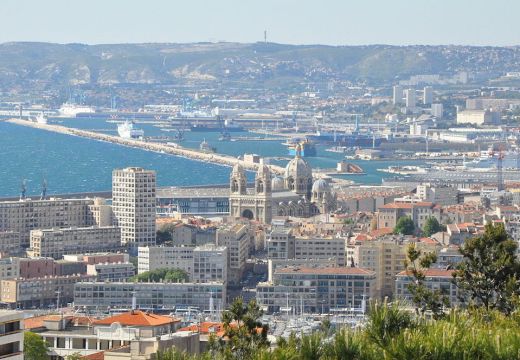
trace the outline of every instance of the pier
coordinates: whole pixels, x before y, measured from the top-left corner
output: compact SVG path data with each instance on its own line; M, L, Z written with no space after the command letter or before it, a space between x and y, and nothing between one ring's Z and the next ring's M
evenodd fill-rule
M91 131L73 128L69 128L61 125L51 124L40 124L25 120L13 118L6 121L12 124L20 125L67 135L76 136L135 148L178 156L204 162L209 162L226 166L232 166L239 164L247 170L254 171L258 170L260 164L244 161L231 156L213 153L207 153L192 149L185 148L178 145L176 146L153 142L147 142L136 139L128 139L113 135L99 133ZM283 174L284 170L281 166L272 165L268 165L273 173L278 174Z

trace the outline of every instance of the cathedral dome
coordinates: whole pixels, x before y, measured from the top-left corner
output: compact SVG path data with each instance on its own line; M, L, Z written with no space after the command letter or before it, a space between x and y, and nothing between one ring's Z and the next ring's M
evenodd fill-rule
M312 192L321 193L326 192L330 192L330 187L328 183L323 179L317 179L313 184L312 188Z
M300 157L295 157L288 163L285 169L285 174L286 178L291 177L295 178L308 177L312 177L312 169L304 159Z
M271 182L272 191L280 191L284 190L284 181L281 177L277 176L273 178Z

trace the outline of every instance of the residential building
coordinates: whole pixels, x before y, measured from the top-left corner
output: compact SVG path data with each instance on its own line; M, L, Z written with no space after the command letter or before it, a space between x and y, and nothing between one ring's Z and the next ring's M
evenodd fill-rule
M193 268L193 255L194 247L188 246L150 246L148 247L138 247L138 273L140 274L147 271L151 271L159 269L181 269L191 275Z
M121 231L119 227L113 226L101 227L96 226L92 227L32 230L30 234L30 248L28 252L30 256L39 257L51 257L55 259L59 259L68 254L86 253L98 251L116 251L121 249Z
M431 105L431 115L440 120L443 118L443 104L439 103L436 103Z
M394 105L398 105L403 103L403 99L404 95L402 86L398 85L394 85L393 88L393 98L392 96L393 103Z
M87 264L86 274L96 276L96 280L102 282L107 281L111 282L126 281L131 277L135 275L135 266L131 263L128 262L124 263L107 263Z
M44 308L50 306L63 305L73 301L74 286L77 282L84 281L93 281L95 277L88 275L69 275L65 276L50 276L26 279L21 278L1 280L1 287L0 301L11 308L20 308L25 309L33 307L40 308Z
M299 314L308 313L323 313L341 309L346 310L352 308L356 308L363 311L366 302L375 295L375 272L365 269L349 267L319 268L299 267L277 268L274 273L272 282L258 283L257 288L257 303L268 312L277 312L282 311Z
M192 273L190 275L190 280L195 283L220 282L227 283L228 252L226 246L218 246L214 244L206 244L195 248L192 251L193 259Z
M114 170L112 176L112 204L115 223L121 230L121 243L137 251L137 246L155 245L156 239L156 225L155 221L156 205L156 175L154 171L146 170L134 167Z
M332 237L296 237L294 246L295 250L294 254L294 259L327 259L336 258L339 266L345 266L345 255L346 243L344 238Z
M457 188L448 186L438 186L430 184L422 184L417 186L416 193L417 197L421 199L422 201L434 203L443 206L456 205L459 201L459 191Z
M238 224L222 226L217 230L216 239L216 244L219 246L223 246L227 247L228 257L228 282L235 285L239 283L245 269L246 261L248 257L251 239L251 235L247 224Z
M292 232L292 228L280 227L275 227L271 232L267 234L265 247L267 251L267 257L270 259L278 259L282 260L287 259L293 259L295 255L295 237Z
M416 105L416 90L412 88L413 89L406 89L404 92L405 100L405 104L407 108L414 108Z
M17 360L24 360L24 325L23 314L22 312L7 310L0 310L0 359Z
M423 271L425 278L424 283L427 288L431 290L440 290L444 295L448 297L451 306L455 306L460 304L459 294L457 286L453 283L453 274L454 270L437 269L431 268ZM396 275L395 284L395 290L396 298L399 299L411 302L412 296L408 288L408 284L415 283L415 279L410 272L404 271Z
M396 202L384 205L378 208L377 223L378 228L394 228L396 225L399 218L407 216L413 220L416 228L422 229L425 224L427 219L434 216L440 223L441 211L441 207L429 202L405 203L399 203Z
M433 100L433 88L430 86L425 86L423 90L423 104L426 105L432 104Z
M78 282L74 289L74 305L78 307L85 307L91 309L121 308L130 309L135 306L141 309L172 309L176 306L190 306L197 307L202 310L213 310L225 308L226 302L226 287L222 282L202 283L173 283L169 282L159 283L149 283L139 282L135 283L121 282L94 282ZM210 303L215 308L211 309Z
M14 256L19 255L23 252L22 249L22 240L20 232L16 231L0 231L0 253L4 256Z

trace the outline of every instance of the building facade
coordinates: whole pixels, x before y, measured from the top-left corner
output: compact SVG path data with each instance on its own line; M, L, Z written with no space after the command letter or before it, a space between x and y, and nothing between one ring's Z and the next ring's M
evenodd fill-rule
M151 245L155 245L156 239L156 175L154 171L146 170L139 168L126 168L113 170L112 181L112 205L115 222L115 225L120 227L121 231L121 243L135 249L139 246Z

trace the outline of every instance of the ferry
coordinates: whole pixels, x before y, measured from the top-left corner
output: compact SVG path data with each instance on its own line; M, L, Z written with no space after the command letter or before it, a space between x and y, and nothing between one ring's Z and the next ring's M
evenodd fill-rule
M305 157L309 157L316 156L317 154L316 148L314 144L306 139L307 140L298 140L288 143L288 154L291 156L295 156L297 153L297 151L300 151L300 156Z
M139 139L143 137L144 135L144 130L135 128L133 123L127 120L125 122L118 124L117 130L120 137L128 139Z
M93 107L71 103L68 102L63 104L62 105L58 110L61 117L77 117L78 114L91 114L95 113L95 109Z

